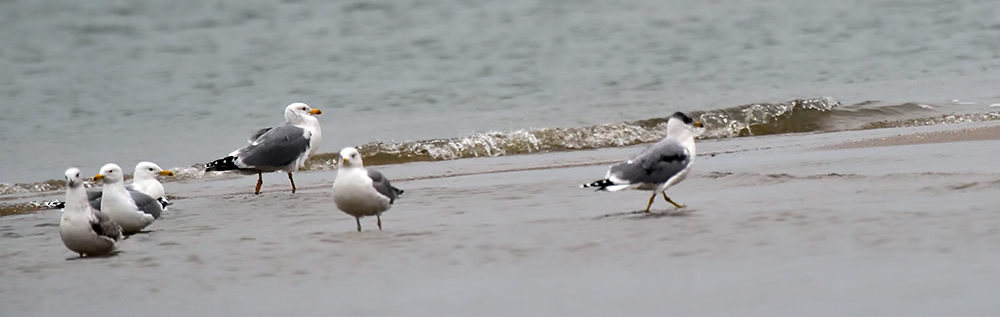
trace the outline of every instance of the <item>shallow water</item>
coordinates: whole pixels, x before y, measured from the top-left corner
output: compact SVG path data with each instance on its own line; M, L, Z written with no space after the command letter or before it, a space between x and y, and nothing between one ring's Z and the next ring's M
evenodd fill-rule
M946 114L996 112L988 105L1000 103L994 88L1000 60L1000 25L993 21L1000 9L989 1L910 2L906 3L852 1L817 4L811 1L628 1L540 1L405 1L401 2L235 1L164 3L153 1L103 1L99 2L0 0L0 42L0 83L0 183L30 183L56 179L68 165L91 171L110 161L128 167L142 160L152 160L167 168L186 167L220 157L238 146L255 129L281 123L281 111L286 104L300 100L322 110L325 135L320 152L335 153L342 147L385 141L388 145L435 140L471 140L477 147L497 141L476 133L562 128L581 129L603 124L663 118L675 111L710 111L757 103L777 103L829 96L846 106L874 100L866 106L931 105L932 110L886 108L891 114L836 117L812 128L855 128L879 120L902 120ZM634 144L613 134L590 148ZM493 150L478 155L499 155L507 152Z

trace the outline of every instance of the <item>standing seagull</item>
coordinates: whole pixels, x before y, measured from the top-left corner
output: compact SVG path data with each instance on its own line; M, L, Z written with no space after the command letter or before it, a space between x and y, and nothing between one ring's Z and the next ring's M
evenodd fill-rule
M141 162L136 165L133 175L133 183L127 186L128 189L143 193L159 201L163 208L170 204L166 197L164 188L157 178L158 175L167 176L174 176L173 172L168 170L164 170L156 164L151 162Z
M160 210L156 210L155 215L142 211L135 200L133 200L132 195L141 193L133 192L133 194L126 190L123 180L124 176L120 167L115 164L107 164L101 168L101 172L94 177L95 180L103 180L103 189L100 203L100 207L101 212L107 215L116 223L121 226L124 234L128 235L140 232L144 228L152 223L159 216ZM159 208L159 204L149 196L141 194L149 199L143 203L147 206Z
M365 169L361 156L357 149L349 147L341 150L338 165L338 171L333 185L334 201L338 209L356 218L358 232L362 230L360 222L360 217L376 215L378 221L378 228L382 229L380 214L390 209L396 198L405 191L392 187L389 181L378 171Z
M286 107L284 114L286 122L280 126L261 129L252 135L248 141L249 145L234 151L224 158L206 164L206 171L217 171L236 170L258 174L258 180L255 190L255 194L259 194L262 183L262 173L282 170L287 172L292 188L292 194L296 191L292 173L297 171L318 148L321 138L320 122L313 116L323 113L318 109L312 109L304 103L293 103Z
M70 167L65 173L67 185L65 208L59 226L60 237L68 249L83 256L96 256L110 254L115 248L115 243L122 238L121 228L106 215L92 209L88 203L79 169Z
M667 135L663 140L647 148L631 159L611 166L605 178L588 184L581 185L581 188L596 187L598 191L608 191L613 192L627 189L646 190L654 191L644 212L649 212L657 193L661 193L666 201L678 208L685 207L676 203L664 194L667 189L685 179L696 156L694 137L694 128L703 126L701 122L695 121L683 113L677 111L667 121Z

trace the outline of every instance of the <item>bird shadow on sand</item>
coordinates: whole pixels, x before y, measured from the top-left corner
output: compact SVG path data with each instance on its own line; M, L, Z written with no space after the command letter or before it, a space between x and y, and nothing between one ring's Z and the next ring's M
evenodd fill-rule
M602 219L611 218L626 217L629 219L641 220L646 219L655 219L667 217L689 217L697 210L686 208L681 209L662 211L654 211L646 212L645 210L641 210L608 214L596 217L593 219Z
M141 235L147 235L154 232L157 232L157 230L142 230L137 232L129 234L123 234L123 236L122 240L126 240L134 236Z
M110 253L104 255L84 256L78 256L66 258L67 261L85 260L92 259L109 258L114 257L118 255L124 251L117 250Z

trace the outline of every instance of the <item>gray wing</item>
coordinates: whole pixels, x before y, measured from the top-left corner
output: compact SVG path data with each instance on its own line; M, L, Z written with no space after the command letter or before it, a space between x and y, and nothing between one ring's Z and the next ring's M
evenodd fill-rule
M152 215L155 219L159 219L161 215L162 211L162 206L159 201L146 194L137 191L129 190L128 192L138 208L138 209L147 214Z
M610 170L610 175L633 184L637 183L658 184L666 183L671 178L687 168L691 161L690 154L678 141L671 139L666 139L648 148L629 161L613 165Z
M367 170L369 178L371 178L373 182L373 186L376 191L390 199L390 205L394 202L399 195L403 193L403 191L390 185L390 181L383 176L380 172L373 170Z
M92 208L98 211L100 210L101 200L103 192L102 188L99 187L95 188L89 188L86 190L88 201Z
M261 136L272 129L274 127L266 127L268 128L263 128L257 131L249 137L248 142L252 144L255 141Z
M164 208L171 203L165 201L161 201L153 198L145 194L135 190L131 187L127 187L127 190L139 209L145 213L152 215L157 219L159 218ZM95 211L100 211L103 192L99 187L97 190L87 189L88 202ZM154 207L149 201L156 202Z
M160 205L162 210L166 211L167 206L174 204L172 203L165 197L161 197L156 199ZM131 192L131 191L135 191L139 192L140 191L135 188L134 184L130 184L126 185L126 189ZM98 196L98 204L99 202L100 196L99 198Z
M94 213L98 221L92 223L92 229L100 236L104 236L112 239L116 241L121 240L122 236L122 229L117 223L113 222L110 218L99 211L95 210Z
M303 129L286 123L277 127L270 129L261 135L250 145L240 150L237 156L242 164L246 165L248 168L261 167L282 167L287 166L296 161L300 156L305 154L309 148L309 138L305 137Z

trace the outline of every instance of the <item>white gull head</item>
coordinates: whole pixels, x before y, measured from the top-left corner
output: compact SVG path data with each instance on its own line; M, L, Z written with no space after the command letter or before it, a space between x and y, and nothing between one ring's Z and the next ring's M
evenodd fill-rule
M168 176L172 176L175 174L171 171L163 170L161 167L154 163L150 162L141 162L136 165L134 173L133 172L134 181L137 182L148 180L155 180L158 175Z
M102 180L105 184L109 184L122 183L124 180L124 176L121 168L116 164L106 164L100 169L100 173L93 178L96 180Z
M292 103L286 107L284 115L286 121L294 125L300 126L301 125L308 125L314 123L318 126L318 121L314 116L322 113L322 111L318 109L313 109L304 103Z
M667 126L667 138L672 138L679 141L689 152L688 154L693 158L696 156L694 137L696 136L695 128L702 128L703 124L699 121L696 121L682 112L676 112L668 119Z
M348 147L340 150L340 158L338 161L338 168L342 168L363 167L363 162L362 157L357 149L352 147Z
M696 121L685 114L680 112L676 112L668 119L667 126L667 135L679 139L685 139L689 137L693 138L696 134L694 130L696 127L699 128L703 126L700 121Z
M175 175L172 171L164 170L156 164L151 162L141 162L136 165L133 175L134 179L132 185L133 189L146 194L154 198L161 198L165 196L164 188L157 178L158 175L169 176Z
M322 139L322 134L319 122L315 115L323 114L321 110L311 108L304 103L292 103L286 107L284 116L288 123L301 128L305 130L308 138L310 147L307 155L303 157L299 165L304 164L304 161L313 155L318 149Z
M67 187L72 188L79 187L83 185L83 181L80 175L80 171L77 167L73 167L68 169L65 173L65 178L67 183Z

